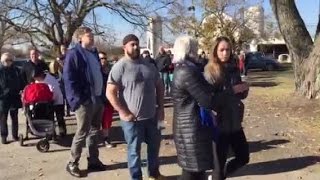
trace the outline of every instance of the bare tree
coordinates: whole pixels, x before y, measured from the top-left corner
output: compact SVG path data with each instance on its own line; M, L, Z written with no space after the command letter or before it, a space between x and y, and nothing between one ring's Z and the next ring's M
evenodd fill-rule
M143 5L139 4L134 1L114 0L109 1L105 0L54 0L38 1L40 0L19 0L14 4L4 3L8 1L1 2L0 6L7 8L14 12L10 17L2 15L0 15L0 20L5 22L15 28L15 30L28 35L32 44L40 44L49 48L53 48L57 53L61 44L69 45L71 43L74 32L79 27L83 25L90 26L95 32L95 33L103 38L108 38L109 30L108 26L101 25L98 21L95 9L99 7L104 9L110 13L118 15L130 23L139 26L145 26L147 18L155 11L165 7L174 1L154 2L150 0L145 1Z
M247 22L244 18L244 12L248 5L241 0L194 0L193 3L188 6L186 6L184 1L174 4L170 10L167 20L170 24L170 28L173 32L177 34L184 33L192 34L196 37L200 38L204 49L211 48L212 40L216 37L221 35L228 36L234 43L235 47L240 46L243 42L248 42L255 37L253 33L246 25ZM195 17L195 10L202 11L202 16L200 19Z
M20 36L21 34L14 29L12 25L6 22L7 21L0 20L0 51L1 51L4 45L9 44L14 45L19 44L22 37ZM0 6L0 16L9 18L10 17L12 13L12 9L8 8L4 6ZM13 4L17 3L19 1L15 0L9 2L4 0L0 0L0 3ZM14 36L16 40L12 40Z

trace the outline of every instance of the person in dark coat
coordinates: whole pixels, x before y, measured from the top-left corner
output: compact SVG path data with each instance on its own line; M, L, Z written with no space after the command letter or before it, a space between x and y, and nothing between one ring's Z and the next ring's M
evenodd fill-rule
M66 54L68 50L66 46L67 45L61 45L60 47L60 51L61 55L56 60L59 64L59 70L61 74L63 73L63 69L64 61L66 57ZM61 88L64 98L64 102L66 111L65 116L67 117L71 116L70 111L71 113L70 107L67 101L66 96L64 84L63 78L61 75L60 85L61 83Z
M156 67L157 67L156 61L150 56L150 52L148 50L144 50L142 54L142 58L152 64Z
M61 46L60 44L60 54L59 58L58 56L56 60L58 61L61 67L63 67L64 62L66 55L66 54L68 50L66 46L67 45L62 44Z
M18 141L18 109L22 107L22 101L21 103L20 93L23 89L24 86L19 69L13 65L13 56L9 53L5 53L1 55L0 79L0 124L1 140L2 144L7 144L8 128L7 124L8 114L10 112L12 123L12 134L13 140Z
M214 89L212 87L204 78L200 70L196 65L197 47L197 41L188 36L183 36L178 38L175 42L173 51L175 56L173 62L175 65L173 82L172 83L172 96L174 109L173 126L173 132L174 140L177 152L178 164L183 170L180 179L183 180L206 180L205 171L213 168L213 150L212 146L213 136L213 129L208 126L202 125L200 114L200 106L212 110L216 110L224 108L227 96L228 98L232 92L231 90L214 93Z
M219 173L220 179L224 179L232 173L249 162L249 153L248 144L241 124L243 119L244 105L241 100L247 97L249 89L249 85L241 80L240 72L238 67L236 61L231 54L232 49L231 44L229 39L225 37L218 37L212 51L212 55L205 69L204 74L207 81L214 86L216 92L221 92L227 89L234 91L226 100L226 106L223 108L216 111L217 113L219 136L217 142L217 153L219 161L220 171ZM226 163L229 146L234 153L234 157L226 165ZM233 87L235 86L240 87L241 91L237 93Z
M110 129L112 125L112 115L114 110L112 106L108 100L106 98L106 102L105 104L102 122L102 132L103 140L107 148L112 148L117 146L113 143L112 143L109 135ZM98 54L101 63L103 76L104 81L104 85L103 89L105 90L106 88L108 77L112 67L111 63L108 61L107 57L107 53L100 51Z
M157 67L161 75L161 77L164 83L165 87L166 94L168 94L170 90L170 78L169 76L170 72L170 68L169 68L172 62L171 63L171 58L169 54L165 52L165 49L161 46L159 50L159 54L157 56L155 60L157 65Z
M32 76L34 71L36 67L42 70L43 71L49 71L49 67L48 66L44 61L39 59L39 53L37 49L31 49L30 52L30 61L29 59L27 63L25 63L22 69L22 74L24 79L26 83L26 85L34 81Z

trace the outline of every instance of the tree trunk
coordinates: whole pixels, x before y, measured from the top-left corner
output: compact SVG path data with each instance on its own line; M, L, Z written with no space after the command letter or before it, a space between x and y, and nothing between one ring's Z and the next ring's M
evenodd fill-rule
M318 98L320 95L320 60L319 62L320 56L320 38L317 38L315 42L314 47L311 53L308 58L303 64L303 74L305 78L301 87L299 90L299 92L310 99L313 98Z
M320 12L318 16L318 21L315 35L315 40L320 32Z
M292 57L295 79L295 84L296 90L304 95L309 94L309 89L305 89L308 87L314 87L311 82L313 81L306 80L307 76L310 76L310 73L313 74L315 73L308 70L317 70L315 69L311 69L306 65L313 62L312 61L316 62L315 58L314 61L311 55L309 60L308 58L313 48L313 43L310 35L307 30L305 25L298 11L294 0L269 0L278 23L279 29L283 36L289 51L291 59ZM305 84L309 84L307 87ZM316 52L313 53L315 56ZM310 82L311 84L307 83Z
M3 40L0 40L0 51L2 54L2 51L4 44ZM0 39L2 39L1 37Z

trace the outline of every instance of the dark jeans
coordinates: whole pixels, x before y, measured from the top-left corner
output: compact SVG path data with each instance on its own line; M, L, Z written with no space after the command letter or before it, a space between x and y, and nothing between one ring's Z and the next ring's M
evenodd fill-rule
M54 107L54 111L58 124L59 128L59 132L60 134L62 130L63 131L65 131L61 133L67 133L66 132L66 126L64 118L64 105L55 105L52 107Z
M247 76L248 70L248 65L246 65L245 64L243 73L246 77Z
M147 147L147 158L148 170L149 176L155 177L159 176L159 152L161 136L160 130L157 127L157 121L154 119L150 119L146 120L129 122L125 121L121 121L121 125L123 130L128 150L127 149L128 166L132 180L142 180L141 163L141 154L140 156L141 148L141 143L146 141Z
M220 133L219 136L217 144L217 152L219 161L220 169L220 176L223 179L235 171L249 162L249 147L244 133L242 129L238 131L233 133ZM235 157L234 157L226 164L228 149L229 151L229 147L231 147L231 149L234 153ZM224 175L224 169L226 165L226 171Z
M14 138L18 138L18 110L17 108L13 108L8 111L4 112L0 112L0 126L1 136L7 138L8 134L8 127L7 122L9 112L11 117L12 123L12 135Z
M182 174L179 178L179 180L207 180L207 179L206 175L204 171L202 172L192 172L184 170L182 170Z

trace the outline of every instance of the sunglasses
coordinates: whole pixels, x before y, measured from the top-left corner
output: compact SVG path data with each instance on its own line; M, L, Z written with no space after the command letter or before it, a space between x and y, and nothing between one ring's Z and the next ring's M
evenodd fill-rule
M102 58L99 59L101 60L106 60L107 58L106 57L102 57Z
M11 59L6 59L5 62L13 62L13 60Z

